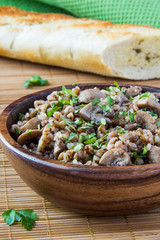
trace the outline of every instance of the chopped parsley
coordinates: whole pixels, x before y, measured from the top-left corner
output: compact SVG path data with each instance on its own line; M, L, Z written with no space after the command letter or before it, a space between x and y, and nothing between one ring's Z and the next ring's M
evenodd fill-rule
M136 114L136 112L132 113L129 109L128 114L128 115L130 122L133 122L134 121L134 117Z
M65 139L65 143L67 143L73 139L75 137L76 133L71 132L70 137L67 139Z
M97 134L94 133L93 133L86 135L80 134L79 137L79 142L81 142L89 140L95 136ZM97 139L96 138L96 140L97 140Z
M76 121L72 122L76 125L82 125L84 122L84 120L80 118L77 118Z
M121 128L116 131L116 132L120 134L124 134L128 131L125 131L125 130Z
M92 107L94 104L101 102L100 101L100 99L96 98L91 102Z
M47 116L50 117L52 117L53 113L57 111L63 107L59 106L56 106L56 103L52 103L52 109L51 110L47 112Z
M98 105L99 107L103 109L103 110L108 112L112 112L112 108L107 105L99 104Z
M83 149L84 145L81 143L76 144L78 145L74 145L70 148L72 149L76 152L77 152L81 149Z
M24 87L27 88L31 87L32 86L41 86L48 85L48 80L43 80L40 76L34 75L36 76L32 76L30 79L25 80Z
M62 107L65 105L72 105L70 101L67 99L60 97L58 99L58 105Z
M21 130L17 128L14 128L15 132L18 134L22 133L21 132Z
M22 120L22 119L25 115L21 113L19 113L19 121Z
M124 111L120 111L119 114L119 115L126 116L128 115L128 113Z
M119 90L120 88L119 84L115 81L114 80L114 84Z
M153 110L149 112L151 116L154 116L158 118L158 114L154 113Z
M111 107L111 105L114 100L109 96L108 95L106 101L109 107Z
M137 152L133 152L134 159L135 158L145 158L148 151L146 147L147 146L143 146L140 152L140 155L137 154Z
M31 135L32 131L31 129L26 132L27 135Z
M64 95L66 95L67 98L68 96L71 100L71 105L77 104L78 100L78 98L76 94L70 89L67 89L63 84L62 87L62 91Z
M150 96L150 92L146 91L148 92L143 93L140 95L138 95L138 99L144 98L145 97L149 97Z
M160 121L157 121L157 126L160 127Z
M37 127L38 130L40 130L40 124L38 124Z
M105 118L101 118L100 120L102 125L106 125L106 119Z
M63 122L67 123L65 124L67 125L73 129L75 131L77 131L75 127L73 125L72 127L72 122L68 121L70 120L64 119L61 115L61 120L62 118Z

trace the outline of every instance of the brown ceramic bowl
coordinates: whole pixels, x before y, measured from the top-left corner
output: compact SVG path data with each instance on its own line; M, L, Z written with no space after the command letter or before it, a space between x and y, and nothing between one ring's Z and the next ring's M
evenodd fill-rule
M10 126L17 121L19 112L23 113L27 111L27 109L33 105L34 100L39 99L45 99L46 96L54 90L60 90L61 86L56 88L43 91L23 97L9 105L2 113L0 121L0 138L3 149L7 157L17 172L26 183L34 190L48 200L66 207L70 209L84 214L99 215L118 215L142 212L160 206L160 164L149 164L138 166L109 167L77 165L53 160L37 155L26 150L13 139L9 132ZM88 84L79 85L81 89L98 86L100 89L106 87L106 84L96 84L94 85ZM148 87L143 87L143 91L153 91L160 92L160 89ZM67 86L67 88L72 88L72 86Z

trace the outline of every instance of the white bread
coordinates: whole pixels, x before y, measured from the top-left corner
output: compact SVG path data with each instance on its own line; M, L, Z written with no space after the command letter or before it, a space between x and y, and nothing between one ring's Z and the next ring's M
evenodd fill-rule
M156 29L146 26L112 24L108 22L86 19L80 19L61 14L46 14L23 11L17 8L11 7L0 7L0 55L7 57L63 67L68 68L95 73L107 76L119 77L136 80L136 79L143 80L147 79L160 78L160 29Z

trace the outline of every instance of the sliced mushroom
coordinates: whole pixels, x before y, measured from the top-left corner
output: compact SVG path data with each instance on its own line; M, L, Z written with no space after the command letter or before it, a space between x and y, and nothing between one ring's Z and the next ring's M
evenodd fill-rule
M135 120L138 124L142 126L142 128L147 129L154 133L156 130L157 129L156 120L147 112L140 110L139 112L138 110L135 116Z
M27 145L31 142L36 139L39 139L41 137L42 133L42 131L40 130L31 130L27 131L23 133L18 137L17 142L21 145Z
M96 88L92 89L87 89L83 91L80 93L78 102L81 103L88 103L92 101L96 98L100 99L101 98L106 98L106 96L103 92L102 93L100 89Z
M124 127L125 130L130 130L128 131L136 130L138 126L138 124L136 123L128 123L130 124L126 124Z
M45 150L53 140L54 137L52 133L51 132L51 128L46 125L43 130L42 135L39 141L37 149L39 152L44 152Z
M153 163L160 163L160 147L156 146L152 146L150 151L148 151L147 156L149 160Z
M155 110L158 114L159 116L160 114L160 104L157 102L151 97L147 98L147 97L143 98L142 98L137 101L137 106L140 108L146 108L155 109Z
M66 147L63 141L59 139L55 142L54 149L54 154L56 158L57 158L61 151L62 153L63 149L64 151Z
M108 113L103 114L103 110L97 105L93 105L92 107L91 103L89 104L88 104L80 110L80 116L86 120L89 121L96 121L94 122L99 123L101 122L101 118L104 118L106 121L106 123L111 124L112 122L108 117L110 117L114 114L108 112ZM109 116L107 117L106 117L107 114Z
M124 103L125 103L129 101L127 97L121 92L120 91L117 95L117 99L116 99L115 103L119 103L117 104L121 105Z
M107 166L126 166L131 164L130 156L123 150L118 148L117 148L109 150L105 153L104 153L99 162L100 165Z
M37 129L38 128L38 124L42 123L41 122L37 117L35 117L31 119L20 128L21 132L24 132L29 129Z
M134 97L140 94L141 94L142 90L142 88L137 86L133 86L129 88L125 91L127 92L125 93L128 98L130 97Z

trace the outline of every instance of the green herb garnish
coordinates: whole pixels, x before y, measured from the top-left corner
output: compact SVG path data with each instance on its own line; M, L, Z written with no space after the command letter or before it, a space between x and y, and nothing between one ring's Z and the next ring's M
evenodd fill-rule
M119 114L119 115L126 116L128 115L128 113L124 111L120 111Z
M65 124L67 125L73 129L75 131L77 131L75 127L73 125L72 127L72 122L68 121L70 120L64 119L61 115L61 120L62 118L63 122L67 123Z
M21 113L19 113L19 121L22 120L22 119L25 115Z
M91 102L92 107L94 104L101 102L100 101L100 99L96 98Z
M57 111L63 107L59 106L56 106L56 103L52 103L52 109L51 110L47 112L47 116L50 117L52 117L53 113Z
M15 222L18 221L16 222L21 222L22 226L27 230L29 231L32 230L33 227L36 220L38 219L37 216L32 209L23 209L18 211L14 209L9 209L2 213L2 217L4 217L4 221L10 226L11 225Z
M106 87L106 91L111 92L110 88L108 87Z
M62 86L62 92L67 96L65 97L69 97L74 105L75 104L78 102L78 98L76 94L70 89L67 89L63 84Z
M70 135L71 136L67 139L65 139L65 143L67 143L73 139L75 136L77 134L72 132Z
M110 108L107 104L107 106L102 104L98 104L99 107L103 109L103 110L108 112L112 112L111 106Z
M21 132L21 130L17 128L14 128L15 132L18 134L22 133Z
M48 85L48 80L43 80L40 76L34 75L36 76L32 76L30 79L25 80L24 87L27 88L31 87L32 86L41 86Z
M157 121L157 126L160 127L160 121Z
M114 80L114 84L119 90L120 88L119 84L115 81Z
M80 127L83 129L85 129L89 127L94 127L96 124L96 122L92 121L89 123L90 122L86 122L84 126Z
M94 143L97 139L98 138L94 137L84 142L86 145Z
M92 134L86 135L80 134L79 137L79 142L80 142L86 141L92 138L97 134L94 133L90 133ZM97 139L96 138L96 140L97 140Z
M130 101L133 101L134 98L131 96L129 98Z
M67 99L59 97L58 100L58 105L62 107L65 105L71 105L71 102Z
M154 116L158 118L158 114L154 113L153 110L149 112L151 116Z
M137 112L132 113L130 110L128 113L128 115L130 122L133 122L134 121L134 117L136 113Z
M26 133L27 135L31 135L32 130L28 130Z
M109 107L111 107L111 105L114 100L109 96L108 95L106 101Z
M106 125L106 119L105 118L101 118L100 120L102 125Z
M149 97L150 96L150 92L146 91L148 92L143 93L140 95L138 95L138 99L140 99L144 97Z
M82 143L78 143L77 145L73 145L71 149L72 149L76 152L77 152L84 147Z
M146 154L148 151L146 147L147 146L143 146L141 150L140 155L137 154L137 152L134 152L133 155L135 158L145 158L146 156Z
M50 128L51 127L51 123L48 123L47 126L48 127Z
M121 128L116 131L116 132L120 134L124 134L128 131L125 131L125 130Z
M84 120L80 118L77 118L76 121L72 122L76 125L82 125L84 122Z
M38 130L40 130L40 124L38 124L37 127Z

